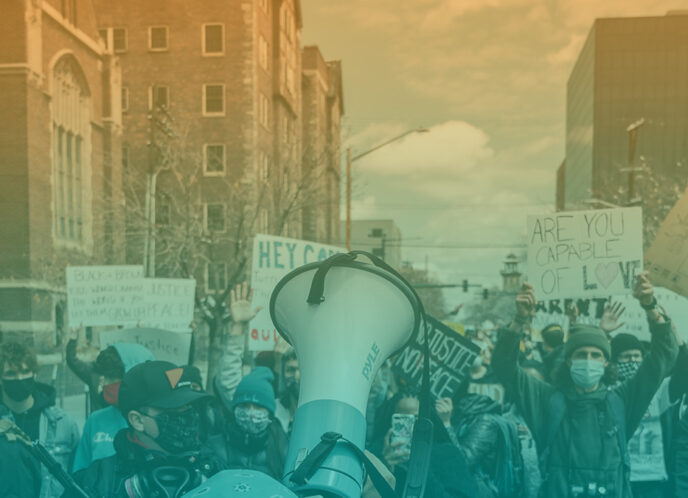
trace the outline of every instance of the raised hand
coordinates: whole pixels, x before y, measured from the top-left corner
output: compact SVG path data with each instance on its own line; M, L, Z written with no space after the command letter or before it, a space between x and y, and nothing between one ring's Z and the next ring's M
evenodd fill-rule
M247 282L241 284L237 284L234 288L230 290L230 312L232 319L232 326L230 330L230 335L239 335L243 333L244 328L263 308L260 306L252 310L251 305L253 294L253 290L249 288Z
M609 300L606 305L599 325L602 330L609 334L617 330L623 326L625 322L618 323L626 308L619 302L613 302Z
M655 302L654 293L654 288L649 280L647 272L643 272L636 276L636 281L633 292L633 296L637 299L642 306L651 306Z
M517 318L522 321L529 320L532 318L535 313L535 306L537 302L535 295L535 288L530 284L525 281L516 297Z
M453 406L452 399L447 397L436 400L436 410L439 416L445 427L451 426L451 418L453 411Z

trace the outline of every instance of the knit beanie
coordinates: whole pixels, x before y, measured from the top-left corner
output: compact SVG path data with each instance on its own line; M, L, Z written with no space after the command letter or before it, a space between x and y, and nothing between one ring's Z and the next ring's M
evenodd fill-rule
M604 331L598 327L592 325L576 324L569 330L569 337L564 347L565 353L565 358L570 358L574 351L582 347L590 346L599 348L609 360L611 356L611 349L609 341Z
M635 335L624 333L619 333L611 340L612 361L616 362L617 359L620 354L626 351L633 350L637 350L644 351L644 347L640 340Z
M256 368L242 379L236 389L232 402L232 409L242 403L251 403L262 406L274 414L276 406L274 391L272 384L274 377L272 372L269 368L260 366Z

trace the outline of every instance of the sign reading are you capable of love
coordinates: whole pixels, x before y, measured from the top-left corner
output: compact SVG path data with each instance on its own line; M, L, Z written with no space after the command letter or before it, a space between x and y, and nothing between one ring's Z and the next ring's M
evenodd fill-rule
M599 297L631 293L636 275L642 271L643 258L642 241L642 220L640 207L597 210L562 212L528 217L528 279L535 287L539 299Z

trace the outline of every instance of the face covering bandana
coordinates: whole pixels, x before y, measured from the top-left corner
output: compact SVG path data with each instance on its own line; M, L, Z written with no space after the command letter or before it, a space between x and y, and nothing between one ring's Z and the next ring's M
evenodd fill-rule
M103 390L102 394L104 400L108 405L117 406L118 402L118 394L121 382L117 382L109 384L103 386Z
M263 433L268 427L271 421L268 410L265 408L256 408L241 406L236 406L234 413L236 422L240 429L247 434L256 435Z
M620 381L624 382L634 377L640 367L642 362L636 361L629 361L627 362L617 363L617 369L619 376Z
M155 441L162 448L172 454L194 451L200 447L200 413L194 408L181 412L164 412L152 418L156 421L158 428L159 434Z
M5 394L11 399L17 402L20 402L25 400L33 393L35 385L35 381L33 377L23 379L2 379L2 384Z
M603 375L605 370L605 366L603 362L592 360L573 360L570 369L571 378L577 386L583 389L589 389L595 386L599 382Z

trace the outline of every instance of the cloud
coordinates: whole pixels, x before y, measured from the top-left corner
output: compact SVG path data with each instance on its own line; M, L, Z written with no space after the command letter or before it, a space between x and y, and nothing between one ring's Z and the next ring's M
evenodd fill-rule
M585 40L585 36L581 34L572 34L567 44L555 52L551 53L547 56L547 62L553 65L565 65L570 68L572 64L576 60Z

